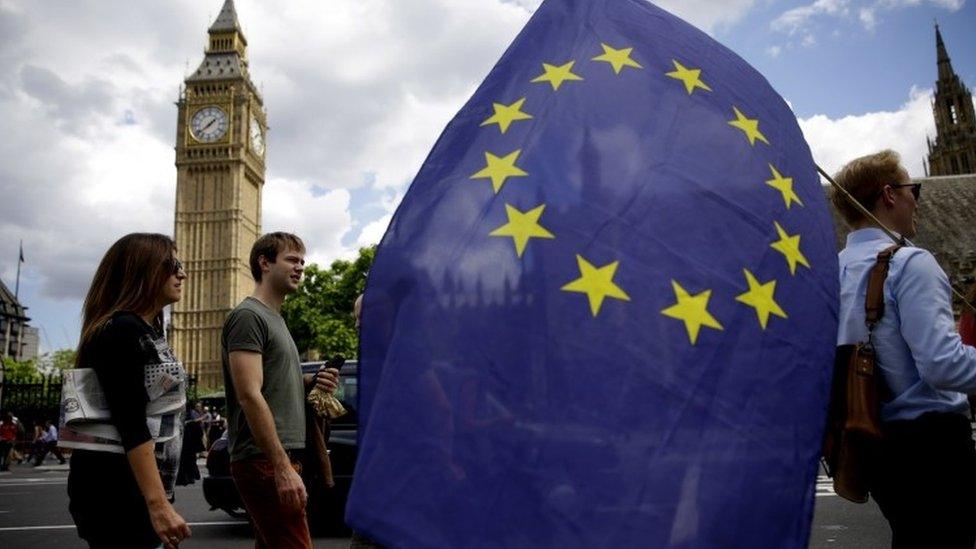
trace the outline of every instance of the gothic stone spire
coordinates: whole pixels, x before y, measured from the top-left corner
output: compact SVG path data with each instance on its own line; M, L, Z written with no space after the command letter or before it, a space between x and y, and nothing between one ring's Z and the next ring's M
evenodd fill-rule
M929 147L929 165L931 175L956 175L976 172L976 114L974 110L971 92L953 70L948 53L939 28L936 23L936 37L938 77L935 87L933 110L937 135Z
M938 24L935 25L936 36L937 56L938 72L940 80L947 79L951 79L954 74L949 56L942 37Z

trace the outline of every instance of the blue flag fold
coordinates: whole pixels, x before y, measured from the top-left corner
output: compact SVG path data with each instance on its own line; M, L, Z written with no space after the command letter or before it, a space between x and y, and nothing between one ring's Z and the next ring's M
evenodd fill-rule
M837 326L838 273L833 228L811 154L790 108L757 71L706 34L643 0L546 0L435 145L389 225L369 276L363 312L359 457L346 511L349 524L386 545L412 547L805 547L808 539Z

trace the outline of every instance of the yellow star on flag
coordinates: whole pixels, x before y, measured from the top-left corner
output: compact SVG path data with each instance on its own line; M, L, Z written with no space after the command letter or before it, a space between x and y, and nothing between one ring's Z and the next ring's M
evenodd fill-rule
M576 256L581 277L563 286L561 290L571 292L585 293L587 295L592 315L596 317L600 310L605 297L609 297L625 301L630 301L629 296L618 286L612 281L619 264L618 260L602 267L596 267L578 254Z
M810 264L800 250L800 235L789 235L778 222L774 222L775 228L779 236L779 240L771 244L771 247L784 255L789 265L791 275L795 275L796 267L799 264L810 268Z
M683 82L689 95L692 94L695 88L700 88L711 92L711 88L700 79L701 69L688 69L676 60L672 60L676 70L665 74L668 76Z
M521 258L529 240L533 238L543 238L552 239L556 237L538 223L545 208L544 204L523 213L511 205L505 204L508 223L496 229L489 234L493 236L507 236L512 237L516 248L517 256Z
M804 205L793 189L793 178L784 178L772 164L768 164L774 179L765 181L766 184L776 189L781 193L787 208L790 209L792 203L795 202L802 206Z
M786 314L777 303L774 298L776 281L772 280L766 283L760 283L749 270L743 269L749 289L747 292L739 295L734 299L754 308L762 329L766 329L770 314L778 316L782 318L787 318Z
M695 295L690 295L677 281L671 280L677 302L673 305L660 311L663 315L683 321L691 343L695 345L701 327L704 326L723 331L722 325L707 311L711 290L706 290Z
M615 73L619 75L624 67L630 67L638 69L644 68L630 57L633 50L632 47L617 49L611 47L605 43L601 43L604 53L591 59L591 60L606 62L611 65Z
M471 176L470 179L491 179L495 195L498 194L504 184L506 179L510 177L519 177L528 175L527 173L516 166L515 163L522 150L518 149L503 157L498 157L489 152L485 152L486 162L486 167Z
M737 128L743 131L749 140L750 145L754 146L755 141L758 140L769 145L769 142L763 134L758 129L759 124L758 119L749 119L740 111L735 107L733 107L736 118L736 120L728 121L728 124Z
M493 103L494 114L483 122L481 126L493 124L498 124L502 135L506 132L510 125L515 121L532 119L532 116L522 111L521 107L527 99L523 97L510 105L506 105L499 103Z
M543 82L549 82L554 90L558 90L564 81L580 81L584 79L571 71L575 61L570 61L560 66L555 66L547 63L543 63L544 73L530 81L534 83Z

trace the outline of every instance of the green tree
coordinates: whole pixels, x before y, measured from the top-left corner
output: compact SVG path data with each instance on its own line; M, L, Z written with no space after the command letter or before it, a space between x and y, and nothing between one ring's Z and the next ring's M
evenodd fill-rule
M62 370L74 368L77 354L74 349L59 349L51 353L51 363L58 371Z
M76 356L76 351L73 349L60 349L46 353L37 359L37 368L41 373L48 374L58 373L64 370L74 368Z
M302 284L296 292L288 296L282 306L282 314L302 355L318 353L322 358L340 354L348 358L355 357L358 344L358 335L352 314L355 298L364 291L367 272L372 264L376 251L375 247L360 248L358 257L354 261L334 260L328 269L323 269L313 264L307 266Z
M32 359L23 361L17 361L12 358L8 357L3 359L4 371L4 381L16 379L21 379L38 375L39 373L36 359Z

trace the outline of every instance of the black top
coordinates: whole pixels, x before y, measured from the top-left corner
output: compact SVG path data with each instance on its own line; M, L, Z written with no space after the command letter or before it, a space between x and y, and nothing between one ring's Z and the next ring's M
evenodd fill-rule
M122 445L126 452L152 439L146 421L146 409L149 399L145 386L146 365L160 362L170 352L162 335L139 316L128 312L118 312L91 339L85 351L86 363L80 366L93 368L101 385L113 422L120 434ZM95 539L102 530L115 532L124 527L134 546L156 546L160 542L153 533L145 502L125 455L113 453L78 449L73 452L68 483L71 513L83 539Z
M110 411L113 423L119 431L123 448L127 451L152 439L146 421L146 408L149 398L145 388L145 364L158 361L154 341L162 336L139 316L128 312L117 312L91 340L86 356L90 358L90 364L82 365L92 367L96 373Z

